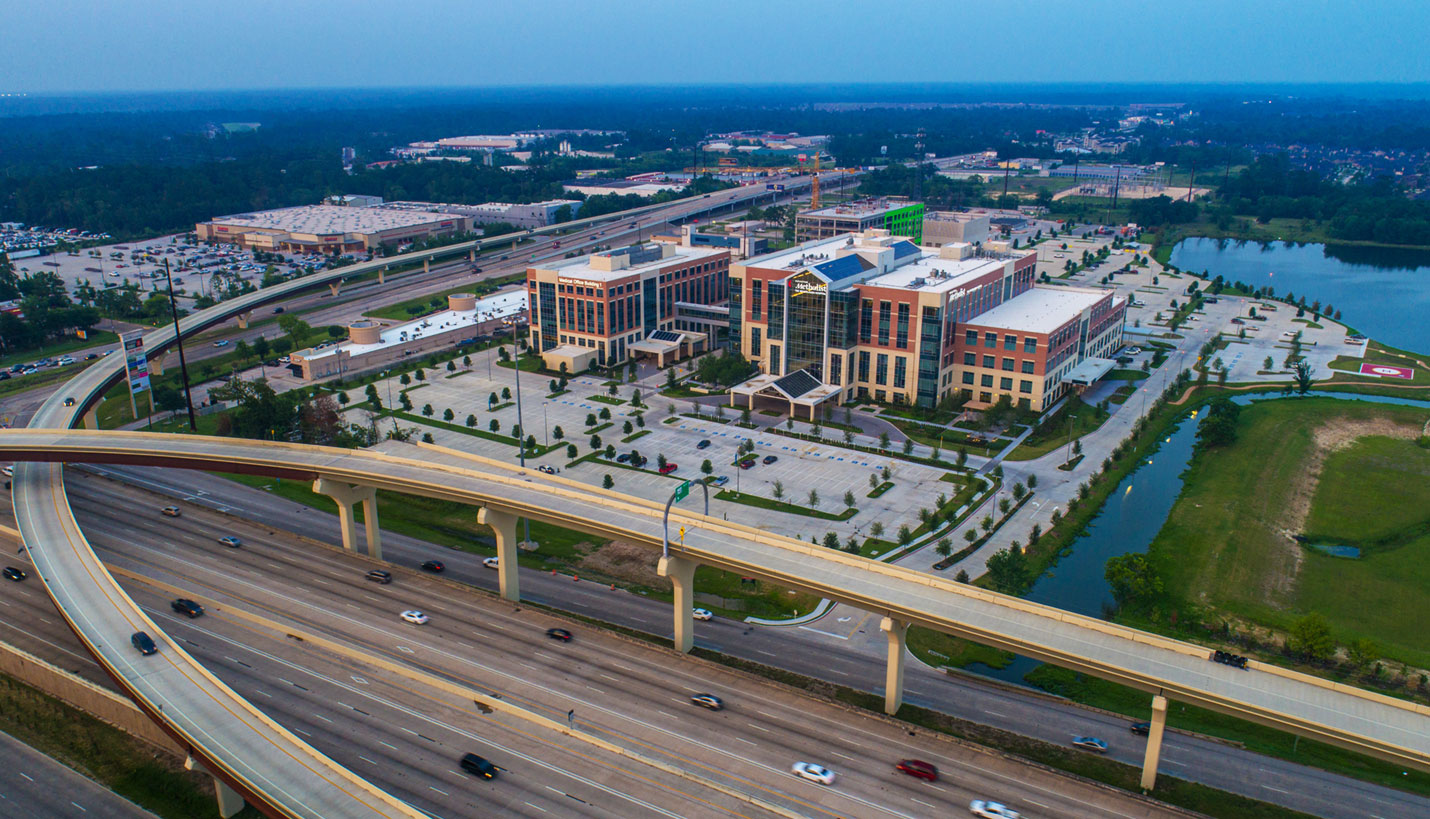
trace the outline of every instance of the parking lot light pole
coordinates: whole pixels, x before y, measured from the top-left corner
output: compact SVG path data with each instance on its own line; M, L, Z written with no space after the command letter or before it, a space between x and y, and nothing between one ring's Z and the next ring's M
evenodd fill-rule
M183 384L188 415L191 432L197 432L196 417L192 399L190 384L180 329L169 261L166 257L164 261L164 266L173 326L175 335L175 341L180 361L181 377ZM152 407L153 393L151 388L150 393L150 401Z
M1068 453L1065 459L1065 463L1070 463L1071 459L1071 447L1073 426L1077 416L1075 415L1070 415L1069 426Z

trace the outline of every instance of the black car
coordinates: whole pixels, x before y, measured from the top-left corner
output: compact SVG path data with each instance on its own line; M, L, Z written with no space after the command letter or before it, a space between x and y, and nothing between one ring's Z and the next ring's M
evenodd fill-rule
M437 573L443 572L445 568L444 564L440 561L432 560L422 562L421 568L426 571Z
M710 441L707 439L702 439L697 445L697 449L704 449L710 447Z
M157 646L151 637L143 631L139 631L134 633L131 637L131 644L143 655L150 655L158 652Z
M494 779L499 769L489 761L479 755L468 753L459 762L463 770L486 779Z
M1135 735L1142 736L1148 736L1150 732L1151 722L1138 722L1130 724L1130 732Z
M562 628L551 628L546 631L546 635L550 638L565 642L569 642L574 638L571 632Z
M183 614L191 619L200 616L204 613L204 608L196 602L185 598L181 598L171 601L171 609L177 613Z
M762 464L768 465L774 463L778 460L777 456L773 455L766 455L762 460Z
M24 570L14 567L6 566L3 571L4 577L12 581L18 582L26 579L28 575Z

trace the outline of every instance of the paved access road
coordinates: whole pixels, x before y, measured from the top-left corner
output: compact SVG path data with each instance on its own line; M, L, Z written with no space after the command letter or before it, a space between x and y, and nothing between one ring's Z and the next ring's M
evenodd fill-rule
M108 819L155 819L154 815L66 766L0 731L0 758L5 761L0 767L0 815L15 817L44 817L48 819L83 817L104 817Z
M1374 813L1384 817L1430 815L1430 800L1308 767L1248 752L1228 745L1171 732L1164 738L1163 772L1325 817L1363 816L1358 806L1371 805ZM1111 742L1110 756L1131 764L1140 764L1144 740L1127 733L1128 720L1083 709L1054 698L997 685L961 675L948 676L911 661L906 678L906 701L1059 744L1076 734L1095 734ZM337 517L216 476L176 470L103 467L96 470L124 478L133 485L105 503L157 517L157 508L177 497L242 518L267 522L262 528L225 517L214 524L225 530L238 527L281 540L297 553L323 556L329 553L288 537L289 532L329 543L339 542ZM883 650L872 652L836 631L882 638L876 617L850 610L862 622L835 623L831 617L802 627L758 628L722 619L700 624L697 645L857 688L876 692L883 679ZM671 626L669 604L542 572L522 571L524 598L654 634L669 635ZM495 590L497 573L482 567L479 555L457 552L385 531L383 548L389 561L414 568L427 558L445 560L448 579ZM72 469L69 482L73 496L90 498L91 482Z

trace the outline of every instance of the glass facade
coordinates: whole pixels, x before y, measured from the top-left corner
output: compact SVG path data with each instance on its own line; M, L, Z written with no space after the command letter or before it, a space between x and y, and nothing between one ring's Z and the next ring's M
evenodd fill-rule
M828 298L825 281L811 273L802 273L789 279L785 313L786 372L804 369L823 381L826 322ZM771 307L774 307L774 288L771 292Z
M658 328L659 285L657 280L653 278L643 281L642 300L643 304L642 315L642 332L647 336Z
M554 348L558 343L558 319L556 291L556 284L547 282L539 283L539 302L541 346L543 351Z
M943 328L940 309L936 307L924 307L921 315L916 403L921 407L931 409L936 406L938 399L938 375Z

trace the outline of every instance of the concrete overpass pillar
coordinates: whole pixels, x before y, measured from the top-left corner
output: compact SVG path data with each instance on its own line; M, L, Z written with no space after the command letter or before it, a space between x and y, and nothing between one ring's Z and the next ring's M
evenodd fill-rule
M361 503L364 512L367 555L375 559L382 559L381 539L376 500L375 487L353 485L321 477L313 483L313 492L333 498L338 508L344 550L356 551L355 505Z
M470 263L475 263L476 259L476 249L471 249L468 254Z
M693 575L699 564L692 560L673 555L660 558L657 569L658 574L671 580L674 590L674 647L679 651L688 653L693 647L693 616L694 600Z
M341 278L328 284L331 295L335 297L339 294L342 282Z
M184 766L186 770L193 771L197 770L209 775L213 781L220 814L224 819L228 819L241 811L245 806L245 802L240 794L219 778L213 776L204 765L193 757L188 755Z
M517 516L513 514L486 507L479 509L478 522L491 528L494 534L497 550L500 593L503 598L515 602L520 602L518 571L518 541L516 532Z
M1166 698L1157 694L1152 701L1152 713L1140 784L1144 791L1150 791L1154 789L1159 762L1161 744L1163 737L1167 706Z
M377 279L379 284L385 284L385 275L387 271L387 267L385 266L378 269L378 274Z
M424 273L430 273L430 258L428 258L423 260L423 267Z
M883 617L879 627L886 633L888 640L885 691L885 714L895 715L902 705L903 691L903 678L905 658L906 636L909 624L889 617Z
M240 329L248 329L252 314L250 310L237 314L237 321Z
M88 409L83 416L83 423L85 428L91 430L99 430L100 428L97 416L97 404Z
M164 360L167 355L162 353L157 355L149 356L147 360L148 371L151 376L159 376L163 375L164 369Z

